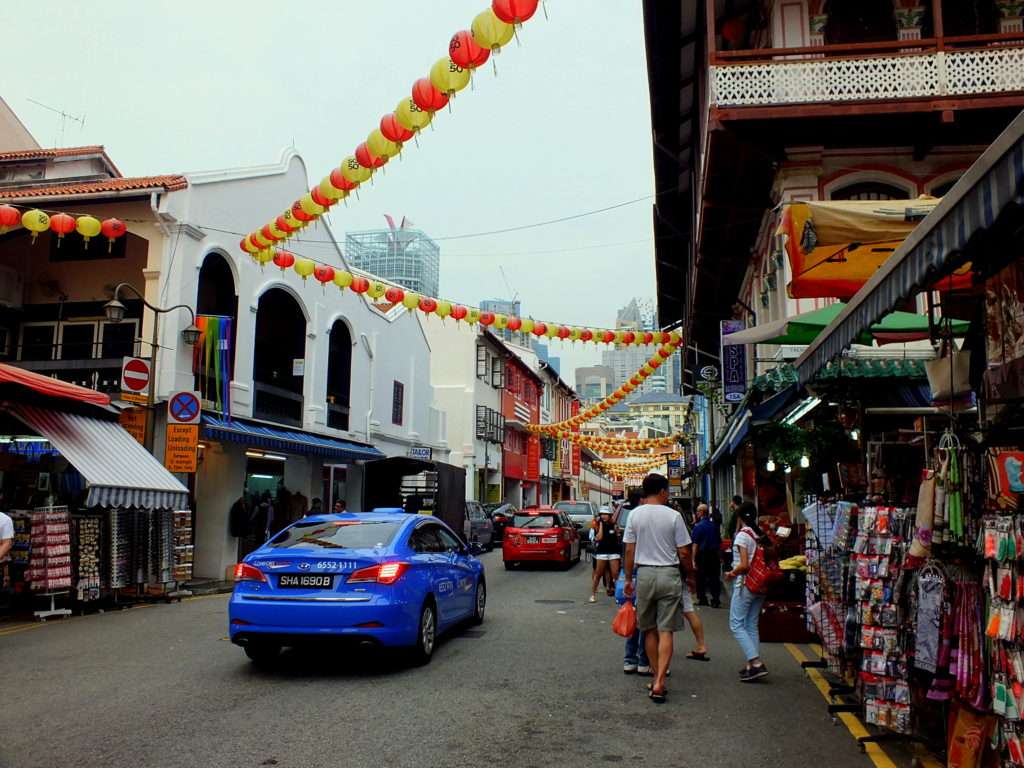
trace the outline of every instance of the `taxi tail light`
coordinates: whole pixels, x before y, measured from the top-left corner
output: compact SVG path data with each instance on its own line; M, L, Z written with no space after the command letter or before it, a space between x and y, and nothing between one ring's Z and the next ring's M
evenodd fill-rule
M371 566L354 571L347 579L347 583L375 583L387 585L395 584L409 568L409 564L404 562L389 562Z
M258 569L253 566L246 563L239 563L235 566L234 573L234 582L253 581L266 583L266 576Z

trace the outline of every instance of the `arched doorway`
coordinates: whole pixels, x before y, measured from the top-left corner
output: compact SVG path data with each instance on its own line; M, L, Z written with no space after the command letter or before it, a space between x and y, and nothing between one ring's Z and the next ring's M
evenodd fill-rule
M344 430L349 430L349 418L352 354L352 339L346 322L339 319L332 326L330 331L326 397L327 407L327 426Z
M228 410L230 394L228 386L233 377L237 331L237 298L232 271L226 259L220 254L212 252L206 255L199 273L196 305L198 318L197 323L204 333L196 350L194 365L195 386L202 395L205 407L222 412Z
M306 319L296 299L284 289L272 288L264 293L260 298L256 315L253 372L253 386L254 390L253 413L254 417L302 427L303 402L302 396L305 358Z

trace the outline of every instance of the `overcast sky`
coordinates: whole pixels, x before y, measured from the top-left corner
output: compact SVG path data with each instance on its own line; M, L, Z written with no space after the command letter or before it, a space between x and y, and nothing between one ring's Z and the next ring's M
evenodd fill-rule
M4 80L2 95L44 146L56 144L60 118L28 101L34 99L87 119L84 129L68 121L63 145L102 143L126 176L277 163L283 147L294 144L315 183L347 156L446 51L451 34L468 26L487 0L468 0L270 3L259 0L160 0L81 3L37 0L29 13L7 13L0 71L17 75ZM570 324L613 325L617 309L633 296L654 297L651 199L570 222L499 235L448 240L454 236L533 223L597 209L652 194L653 188L648 98L640 0L548 0L548 20L540 10L497 57L497 77L488 62L428 130L347 206L331 216L336 237L347 231L385 226L383 214L405 215L441 243L441 294L468 303L517 293L527 315ZM563 375L571 381L572 367L596 362L600 353L555 342L552 352L563 357ZM268 216L290 201L268 201Z

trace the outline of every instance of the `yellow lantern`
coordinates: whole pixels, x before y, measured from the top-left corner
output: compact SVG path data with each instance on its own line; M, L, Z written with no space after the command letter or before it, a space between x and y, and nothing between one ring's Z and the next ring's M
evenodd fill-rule
M440 92L449 96L463 89L470 83L470 72L454 63L449 57L444 57L435 62L430 71L430 81Z
M76 223L76 231L84 238L84 247L87 248L90 239L98 235L101 230L101 222L93 216L85 215L77 218Z
M615 331L614 336L614 343L617 345L623 344L625 332L623 331Z
M501 314L495 314L494 322L493 323L493 327L500 330L507 329L508 319L507 315Z
M34 209L24 213L21 218L22 225L27 229L32 232L32 242L34 243L39 233L47 231L50 225L50 218L48 214L38 209Z
M555 339L558 335L559 327L553 323L549 323L546 327L545 336L550 339Z
M523 318L521 324L520 330L524 335L532 333L534 328L535 324L533 320L528 318Z
M411 291L405 291L402 301L403 306L411 310L417 309L419 305L420 297L419 295Z
M353 184L359 184L366 181L372 176L373 170L365 167L358 163L354 156L347 156L342 162L339 167L344 178Z
M367 148L371 154L377 157L392 158L401 152L402 144L388 140L378 128L373 130L369 135L366 142Z
M674 346L678 346L681 342L681 333L673 331L669 333L670 338L669 343Z
M481 313L478 308L468 308L467 314L465 319L467 323L471 324L475 324L479 322Z
M252 232L249 236L251 242L255 244L261 249L270 248L273 244L261 235L259 232Z
M575 327L571 329L570 340L574 342L579 341L581 337L582 333L582 329Z
M299 203L301 210L311 216L318 216L324 213L326 209L314 201L309 193L307 193L300 198Z
M416 132L429 125L432 119L432 113L422 109L410 97L401 100L394 112L396 121L405 129L411 131Z
M304 281L315 271L315 264L312 260L304 258L297 258L293 267L296 273L300 275Z
M294 216L294 213L290 208L282 214L285 221L289 226L296 230L301 229L305 226L305 222L298 219Z
M256 261L261 265L264 265L272 261L274 254L274 249L268 248L256 252L253 256Z
M378 299L384 296L387 290L387 286L382 282L378 281L371 281L370 285L367 291L367 295L374 299Z
M341 289L351 286L353 279L353 275L347 271L341 270L335 270L333 280L334 284L338 286Z
M289 234L279 229L276 225L276 221L266 225L270 233L281 240L289 239Z
M471 34L477 44L494 52L510 42L514 35L514 27L502 21L489 8L476 16L471 25Z
M451 315L452 307L451 303L445 300L438 300L435 314L443 319Z
M336 188L331 182L330 177L324 177L318 186L320 191L328 200L341 200L348 196L348 191Z

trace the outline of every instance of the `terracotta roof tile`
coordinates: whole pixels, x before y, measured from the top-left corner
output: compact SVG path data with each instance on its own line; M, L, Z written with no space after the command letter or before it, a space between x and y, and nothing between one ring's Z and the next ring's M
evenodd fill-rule
M0 200L6 200L55 196L93 195L109 192L119 192L160 188L170 191L185 189L188 185L187 177L180 175L160 175L156 176L102 179L94 181L46 184L42 186L5 189L0 188Z
M101 145L90 145L90 146L59 148L46 148L18 151L0 152L0 161L11 160L29 160L92 154L103 154L105 148Z

